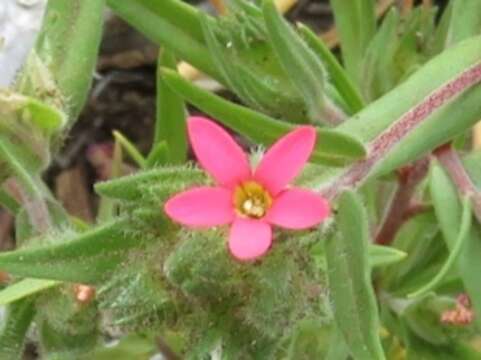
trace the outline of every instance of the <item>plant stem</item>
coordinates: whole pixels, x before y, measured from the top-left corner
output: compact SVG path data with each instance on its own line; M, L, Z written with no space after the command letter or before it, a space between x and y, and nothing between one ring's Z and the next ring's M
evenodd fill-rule
M412 198L419 183L427 174L429 166L429 158L422 158L414 163L412 166L409 166L400 170L398 176L399 186L395 194L383 223L376 236L375 241L377 244L384 245L390 244L394 239L396 234L402 225L406 220L405 214L409 211Z
M462 197L470 197L472 201L474 213L479 222L481 223L481 194L475 186L465 169L456 151L452 148L451 144L446 144L441 146L434 151L434 154L441 165L449 175L451 179L457 187L458 191Z
M435 90L421 102L403 115L390 126L382 132L367 145L368 153L367 157L355 163L344 172L329 185L322 193L325 197L332 200L341 192L350 188L356 188L363 184L374 169L396 145L414 130L435 111L466 90L477 84L481 81L481 62L479 62L464 71L458 76Z

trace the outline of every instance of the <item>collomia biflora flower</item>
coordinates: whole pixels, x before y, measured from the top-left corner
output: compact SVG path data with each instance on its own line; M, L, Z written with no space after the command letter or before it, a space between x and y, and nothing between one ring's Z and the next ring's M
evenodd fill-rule
M188 227L201 228L231 224L228 247L232 255L237 259L243 261L253 260L265 254L272 244L272 224L287 229L307 229L320 223L331 213L328 201L313 191L288 186L289 182L295 178L309 159L316 141L316 130L309 126L300 127L281 138L267 151L256 168L251 169L246 155L227 132L210 120L200 117L191 117L188 122L188 132L191 144L201 166L212 175L218 186L213 187L194 187L172 197L165 205L165 211L174 220Z

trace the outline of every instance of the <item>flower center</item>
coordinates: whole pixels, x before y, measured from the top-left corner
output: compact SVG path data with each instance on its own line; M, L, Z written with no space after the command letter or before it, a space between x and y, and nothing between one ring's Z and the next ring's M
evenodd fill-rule
M253 181L247 181L237 186L234 191L234 205L237 213L242 216L258 219L263 217L272 204L272 199L269 193L259 184Z

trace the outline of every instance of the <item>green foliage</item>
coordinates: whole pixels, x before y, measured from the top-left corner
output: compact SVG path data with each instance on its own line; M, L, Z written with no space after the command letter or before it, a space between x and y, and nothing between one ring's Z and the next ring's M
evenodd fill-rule
M8 305L0 326L0 359L20 359L26 341L35 342L42 359L148 359L166 347L180 358L193 359L463 359L479 359L481 318L480 255L480 228L472 214L478 211L481 183L480 151L471 151L467 141L472 127L480 118L481 74L481 8L477 0L451 0L443 11L425 4L399 12L395 6L377 21L374 0L331 0L341 52L331 51L316 33L303 24L291 25L282 17L271 0L228 0L226 15L214 17L182 0L107 0L108 7L161 47L156 76L156 118L152 148L144 155L127 134L113 133L116 143L111 179L94 185L101 199L96 224L78 224L54 198L42 175L84 105L92 79L103 26L104 0L50 0L38 40L13 89L0 90L0 202L15 218L16 249L0 253L0 304ZM197 230L174 224L163 211L168 198L193 186L213 186L213 180L193 163L188 162L187 102L235 132L258 161L264 149L301 124L315 125L318 137L310 162L295 182L296 186L319 191L329 199L332 215L320 227L297 232L274 227L273 244L267 255L253 262L239 262L228 253L228 226ZM177 61L187 61L233 94L226 98L201 88L176 71ZM464 155L454 171L432 159L431 151L457 137L454 156ZM95 287L95 297L83 303L74 290L82 283ZM138 165L137 173L121 177L122 152ZM420 157L430 158L428 176L417 174ZM384 228L393 231L392 243L376 236Z
M102 33L103 20L104 0L75 0L69 1L59 0L57 1L49 1L45 17L46 19L38 37L35 50L32 56L37 56L43 67L41 71L45 72L55 83L56 94L52 100L47 88L40 86L37 81L27 78L46 74L35 74L39 70L39 66L26 67L23 80L30 80L19 84L21 91L56 103L60 109L68 115L69 124L73 123L79 114L87 98L87 94L91 84Z
M19 300L33 294L55 286L59 284L59 282L54 280L32 279L23 279L16 283L7 287L7 288L0 291L0 305L5 305Z
M272 143L281 136L294 128L293 126L274 119L250 109L227 101L215 95L202 90L193 85L176 74L168 70L164 70L166 82L189 102L195 105L227 126L259 143L268 145ZM320 163L335 164L342 164L355 158L361 157L365 154L365 150L362 144L354 136L350 136L335 130L318 129L318 135L321 140L316 144L316 148L312 156L312 160Z
M322 63L296 33L277 11L273 3L265 0L263 8L266 29L271 43L276 54L284 70L288 75L293 85L299 92L306 103L309 118L322 123L331 124L341 121L343 118L339 119L341 110L335 108L325 95L326 79L326 71Z
M97 345L99 332L98 331L98 315L95 302L91 302L87 304L79 303L75 298L73 286L70 284L66 284L40 296L36 301L36 306L37 310L36 321L40 328L40 346L43 357L49 359L75 359L82 355L90 352Z
M430 190L436 215L446 244L451 251L455 248L457 235L460 228L460 219L462 216L462 207L456 189L444 171L438 166L433 166L430 179ZM459 274L465 287L467 292L470 296L476 314L481 313L481 290L478 285L479 283L474 275L480 271L481 265L477 256L481 248L479 240L479 226L473 226L463 247L456 261ZM481 322L478 314L476 319L479 328Z
M52 237L63 237L62 242L57 244L31 247L0 254L0 268L18 276L77 282L95 283L119 265L125 255L123 253L135 247L140 247L142 243L141 239L125 236L125 219L79 234L67 230L65 234L54 234L38 240L46 244L53 241ZM68 268L64 264L69 264Z
M186 111L184 101L170 89L162 78L161 67L175 68L176 63L175 59L169 52L164 50L164 53L159 57L157 73L157 99L156 108L157 112L154 139L151 155L155 156L158 151L159 144L165 143L167 155L166 162L173 164L180 164L186 161L187 153L186 122Z
M351 77L359 87L360 84L361 66L367 48L374 34L376 28L375 9L375 2L372 0L355 0L351 2L347 2L342 0L330 0L339 34L344 63L346 69Z
M32 299L24 299L8 306L5 311L6 311L0 328L0 357L3 359L14 360L22 358L23 349L25 344L25 337L35 313L35 308Z
M336 321L353 356L358 359L385 359L379 337L379 320L377 315L376 302L370 278L370 269L367 252L368 236L367 217L366 212L360 200L354 193L346 192L341 195L339 206L338 221L339 231L331 238L326 241L326 255L328 267L329 284L334 305L334 314Z

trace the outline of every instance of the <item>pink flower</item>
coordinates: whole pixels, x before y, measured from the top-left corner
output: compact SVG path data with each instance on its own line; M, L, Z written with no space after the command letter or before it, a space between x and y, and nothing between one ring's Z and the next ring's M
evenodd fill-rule
M310 190L288 187L288 183L301 171L313 150L316 139L316 130L309 126L300 127L281 138L268 150L256 168L251 170L247 156L226 131L210 120L200 117L191 117L188 122L188 132L193 149L201 166L212 175L217 184L214 188L205 186L192 188L169 199L165 205L165 211L172 219L188 227L210 227L231 224L228 244L230 251L235 258L245 261L255 259L265 254L272 244L272 224L287 229L305 229L317 225L330 214L329 202Z

